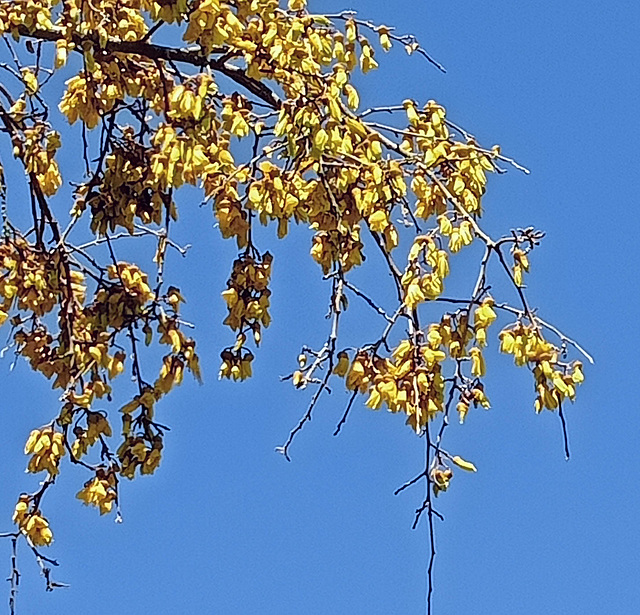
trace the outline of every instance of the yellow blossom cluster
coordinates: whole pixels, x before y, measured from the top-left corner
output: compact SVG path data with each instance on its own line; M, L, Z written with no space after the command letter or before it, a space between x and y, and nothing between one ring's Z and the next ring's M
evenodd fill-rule
M211 76L205 73L195 76L172 88L167 98L168 106L165 110L167 117L185 124L190 121L202 122L204 129L208 129L213 119L211 106L212 98L217 92L217 87ZM239 94L228 101L235 101L240 99ZM224 126L229 132L233 132L230 127ZM221 117L225 119L224 110Z
M17 331L14 338L22 355L28 359L33 369L40 371L48 378L56 377L53 383L54 388L65 388L77 379L77 373L83 374L88 371L92 372L90 381L85 384L81 392L68 391L65 396L74 403L87 408L96 396L100 398L110 393L111 389L104 379L97 374L101 368L111 380L123 372L125 356L120 350L111 355L107 350L111 335L97 326L94 319L87 317L87 312L81 311L73 320L73 344L69 353L69 340L61 336L58 340L58 346L54 345L54 340L43 325L31 331L23 329Z
M527 254L523 249L515 248L513 252L514 263L513 268L513 274L514 280L517 286L523 286L523 276L524 272L528 272L530 268L529 260Z
M3 2L0 6L0 35L9 32L16 40L20 37L19 27L23 27L29 32L33 32L38 29L48 30L52 28L51 13L52 5L56 3L49 0L17 0L10 2Z
M117 499L117 493L116 489L117 483L117 479L115 473L111 471L106 472L101 468L96 471L96 476L85 483L83 489L78 492L76 497L82 501L86 505L92 505L98 507L101 515L109 513L112 509L114 503Z
M487 328L496 320L497 315L494 309L495 302L491 296L487 296L475 310L473 316L474 331L476 341L481 348L487 345Z
M190 7L188 0L141 0L145 8L149 7L150 15L154 21L163 21L167 23L181 22L189 11Z
M401 282L404 293L404 305L413 310L416 306L425 301L434 299L441 295L444 289L444 279L449 273L449 264L447 251L438 249L437 244L431 236L417 236L408 255L409 263L402 277Z
M429 474L434 494L436 496L447 490L453 477L453 472L451 468L442 466L437 466L432 468Z
M230 135L219 128L219 120L215 118L213 109L211 106L207 117L197 121L193 119L186 121L184 127L180 127L178 122L174 121L171 125L161 124L153 138L154 152L152 157L151 168L157 186L163 189L182 186L185 182L194 185L201 179L205 187L205 193L209 196L214 195L220 187L222 178L233 173L236 169L233 157L229 150L230 144Z
M67 389L63 397L64 400L82 408L87 409L91 406L95 399L100 399L110 396L112 390L110 385L98 374L97 370L92 370L91 379L87 382L79 386L79 390L68 388L69 382L67 382ZM58 377L58 381L53 384L55 385L61 380L65 381L68 377L70 381L71 370L67 371L63 371Z
M58 165L54 158L61 144L59 132L52 130L48 130L45 124L37 124L36 126L24 130L24 140L21 145L14 148L14 154L23 160L27 172L32 174L36 177L44 195L49 196L55 194L62 183Z
M425 220L429 219L432 215L437 215L439 221L449 221L448 217L444 215L447 210L447 196L442 187L436 183L430 183L422 173L416 173L413 177L411 184L411 188L416 197L415 213L417 217Z
M545 408L552 410L559 408L565 399L575 400L576 386L583 381L582 365L578 360L568 365L560 362L561 350L543 338L539 328L531 325L526 325L521 322L504 329L500 332L501 351L513 355L516 365L523 365L528 364L532 366L535 380L537 397L534 404L536 412L540 412Z
M251 208L259 212L260 221L264 224L276 219L278 223L278 238L286 237L288 230L288 221L292 218L299 221L308 219L311 199L317 186L317 181L305 181L299 173L294 171L288 172L268 161L261 163L259 169L262 177L252 182L248 191L248 203Z
M90 32L99 40L102 47L107 40L124 41L135 41L144 37L148 30L142 11L150 9L152 4L149 0L128 0L124 2L117 0L101 0L98 5L77 0L65 0L57 22L68 27L80 21L80 32Z
M360 234L359 227L349 232L332 231L321 231L315 234L311 251L311 255L315 261L321 265L322 269L325 274L329 273L333 265L337 263L344 272L348 271L354 266L360 265L364 261L364 256L362 253L363 245L360 239Z
M108 265L107 270L109 278L120 283L122 289L121 294L117 292L110 292L109 303L123 302L128 308L131 303L134 307L133 310L144 307L146 303L155 299L155 295L152 291L148 283L148 277L146 273L142 272L138 266L133 264L123 262L119 262L115 265ZM117 319L111 318L109 320L112 327L119 328ZM126 314L127 310L123 308L122 313ZM98 294L98 301L101 297L100 292Z
M154 405L163 394L157 390L147 386L130 402L121 408L123 426L122 431L124 439L117 452L121 465L120 474L130 479L134 478L136 469L140 469L141 474L152 474L160 464L163 445L162 434L154 424ZM136 410L140 410L138 416L134 417L133 414Z
M65 283L61 278L59 253L53 252L46 252L30 244L23 238L18 236L14 239L5 238L0 244L0 296L3 300L0 304L0 325L6 320L12 307L41 316L53 310L58 301L60 293L64 291ZM77 290L83 279L81 273L73 272L70 280Z
M215 48L229 42L235 45L243 39L245 26L228 4L219 0L203 0L198 2L195 9L191 12L187 29L184 35L184 40L188 42L197 42L208 54ZM250 4L245 2L240 4Z
M20 530L27 538L30 544L35 547L42 546L48 546L53 540L53 535L48 523L47 519L43 517L39 510L32 510L31 503L31 497L27 495L22 495L19 499L14 511L13 518L13 522L17 524Z
M422 153L432 152L424 161L431 167L432 161L439 159L438 155L442 150L433 153L435 148L440 144L447 143L450 133L445 121L445 109L432 100L426 103L423 110L418 109L414 100L406 99L403 104L412 133L404 135L401 147L403 151L410 152L416 150Z
M542 361L548 361L552 363L556 363L560 354L560 350L542 337L539 327L518 322L514 325L503 329L499 335L501 342L500 350L508 354L512 354L516 365L521 366L531 363L536 363Z
M251 117L252 105L246 98L235 92L232 96L223 100L223 107L220 115L223 129L240 138L248 136L251 130L249 122Z
M303 92L307 95L323 87L313 78L321 73L321 68L336 60L351 71L359 64L364 73L377 66L372 46L358 31L358 26L354 20L348 20L345 25L345 33L330 27L330 22L321 16L313 16L302 13L290 13L280 10L278 0L246 0L237 3L235 11L228 3L217 0L204 0L189 14L189 23L184 36L185 41L197 43L208 53L221 46L226 46L236 49L241 53L248 67L248 75L255 79L269 77L278 80L282 85L288 98L294 98ZM303 11L305 3L301 0L290 3L290 11Z
M231 379L235 381L240 380L244 380L252 376L252 363L254 356L252 352L245 348L232 349L226 349L221 352L221 357L222 361L219 373L219 378Z
M146 439L139 436L133 437L127 437L117 450L117 454L121 463L120 474L129 479L133 479L137 468L144 475L154 473L160 463L163 446L163 441L161 435L156 435Z
M61 100L59 108L62 113L67 116L68 121L72 124L80 119L89 129L95 128L98 124L102 115L112 110L118 101L124 99L124 91L107 78L98 66L91 72L82 72L67 81L67 89Z
M222 183L215 181L208 187L214 197L215 209L215 214L219 224L219 228L223 238L235 237L239 248L244 248L248 245L250 225L248 211L243 207L242 200L238 191L238 178L234 177Z
M78 384L78 377L90 371L91 376L78 391L70 389L65 392L66 399L76 405L88 408L95 397L102 398L112 390L105 380L115 378L124 371L125 354L121 351L111 352L113 335L142 315L144 307L149 300L155 298L146 281L146 276L135 266L120 263L116 266L110 266L108 276L118 281L98 289L93 302L83 307L85 291L82 274L72 271L70 277L74 302L62 301L67 307L62 315L62 334L55 339L44 325L28 329L22 328L17 331L14 337L21 355L28 359L33 369L41 372L48 378L56 377L53 387L66 389L71 384ZM68 285L64 283L59 285L62 292Z
M33 430L30 434L25 446L25 454L32 455L27 467L27 471L34 473L45 471L52 475L57 475L59 472L59 466L61 459L65 454L64 437L63 433L55 431L51 425L40 429Z
M120 410L123 415L123 433L128 436L131 432L132 423L131 416L133 412L140 408L144 416L149 419L153 419L154 413L154 406L159 397L156 391L152 388L147 386L129 402L123 406Z
M369 408L377 410L385 403L391 412L404 412L408 417L406 422L418 432L443 409L444 382L440 365L447 355L434 344L429 343L419 347L409 340L403 340L388 358L383 358L374 353L364 350L359 351L346 372L346 389L370 394L366 403ZM338 374L344 373L345 359L343 354L336 368Z
M151 171L151 152L130 138L124 140L121 147L115 148L105 159L106 168L100 184L97 190L91 190L86 183L77 192L77 198L73 211L74 216L80 216L88 204L91 210L91 228L93 232L103 235L119 226L133 233L136 219L143 224L161 224L165 211L173 221L177 219L175 205L167 193L153 188L156 180ZM132 136L129 130L125 136Z
M245 345L247 333L251 332L255 343L259 345L261 338L261 326L268 327L271 320L269 309L271 292L268 287L271 275L273 257L269 252L265 252L261 257L255 258L248 254L241 255L234 263L230 277L227 284L228 288L221 294L227 305L228 314L224 321L225 325L238 332L236 342L237 349Z
M65 267L59 272L61 255L57 252L39 254L18 238L0 247L8 255L2 260L10 273L0 281L0 293L5 297L3 313L7 314L13 303L13 298L18 296L17 307L39 315L51 310L57 302L65 306L61 316L61 334L55 338L50 334L45 325L18 329L14 336L19 353L28 359L33 369L41 372L48 378L54 378L53 387L65 389L64 398L68 403L88 409L94 399L109 395L111 388L105 380L115 378L124 371L125 352L111 350L114 334L144 315L144 307L156 297L148 285L146 276L137 266L120 263L107 267L107 275L113 283L101 285L90 304L84 305L86 290L82 273L71 270L68 275ZM27 273L30 262L37 264L38 269ZM82 383L79 378L88 372L91 376ZM16 325L21 322L17 316Z
M471 386L464 389L459 398L456 408L459 415L459 422L463 424L471 406L477 407L478 405L485 409L490 409L490 403L484 391L484 388L482 384L478 382L474 382Z
M85 429L78 425L73 430L76 438L71 447L71 451L74 457L78 459L85 455L90 447L103 437L109 437L113 434L107 418L102 412L96 412L86 411L87 428Z
M450 193L457 197L467 213L481 215L481 198L485 191L487 182L486 171L493 172L495 168L490 158L485 154L479 151L476 145L472 140L465 144L459 143L453 143L447 155L447 161L453 164L454 171L447 177L447 187Z
M458 359L468 356L467 346L473 338L473 332L468 323L468 313L465 309L454 314L444 314L441 319L440 323L433 323L429 326L427 334L427 340L432 348L441 348L448 353L451 358Z
M268 287L271 275L272 255L267 252L260 256L253 257L248 253L242 254L234 263L227 289L221 293L229 312L223 323L236 332L236 342L233 348L227 348L221 353L222 363L218 377L240 380L250 377L252 372L251 363L254 357L245 347L247 335L251 335L255 344L260 345L263 326L268 327L271 321L269 310L271 293Z
M185 367L190 370L196 379L200 380L199 360L195 350L195 341L185 336L178 326L177 317L171 318L163 315L158 322L159 343L171 346L171 354L164 356L159 375L153 386L145 386L139 394L121 408L124 440L117 452L121 465L120 474L132 480L138 467L142 474L152 474L160 463L163 443L161 430L154 423L155 404L174 387L181 384ZM177 307L179 291L173 287L168 296L168 302ZM148 329L147 339L150 344L152 331ZM134 416L135 411L139 411L138 415Z
M167 103L165 92L172 89L175 84L151 61L140 59L135 60L110 53L103 49L95 49L89 43L84 50L86 70L81 71L66 82L67 88L58 107L72 125L80 119L89 129L95 128L104 115L114 110L127 96L144 98L155 112L165 110ZM66 60L67 42L58 47L58 64L62 63Z
M21 329L16 332L14 339L21 354L29 360L31 368L44 374L46 378L51 378L57 371L56 353L52 347L53 341L53 336L42 326L29 331Z
M180 330L177 318L161 317L158 323L159 342L171 346L171 354L165 356L157 379L154 385L154 391L157 399L171 391L173 387L181 384L183 379L185 366L192 373L197 380L201 381L199 359L195 351L195 340L189 338Z
M441 235L449 237L449 250L453 253L459 252L462 247L470 245L473 241L474 235L473 227L471 223L468 219L462 220L459 225L454 226L446 215L443 215L438 217Z
M481 198L485 191L487 181L486 172L496 171L490 155L480 150L473 140L462 143L453 140L446 123L444 108L430 100L425 106L423 111L419 111L414 101L406 100L404 106L410 123L410 132L404 135L400 149L406 155L419 157L421 164L430 170L417 172L414 176L411 187L417 198L416 215L420 218L428 219L432 215L438 215L441 233L450 237L450 249L454 252L471 242L469 221L462 222L461 228L451 226L450 218L443 218L447 210L447 200L451 197L456 199L464 212L478 216L482 214ZM435 171L442 179L436 179Z
M322 266L323 272L328 273L335 264L345 272L364 262L363 245L360 236L361 223L366 222L371 232L380 234L386 250L392 251L398 244L399 238L395 225L390 220L392 207L406 195L406 187L401 168L396 161L374 161L377 155L370 152L370 146L378 141L364 140L358 148L367 162L363 169L343 168L328 174L333 185L328 187L317 182L311 199L307 201L309 226L316 231L310 255Z

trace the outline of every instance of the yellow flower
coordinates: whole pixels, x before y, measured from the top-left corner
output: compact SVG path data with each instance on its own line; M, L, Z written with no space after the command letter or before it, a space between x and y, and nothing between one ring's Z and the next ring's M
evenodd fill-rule
M513 269L513 273L515 284L520 288L523 284L523 272L522 267L519 263L515 263Z
M584 382L584 376L582 372L582 363L578 361L573 363L573 369L572 376L573 382L577 384Z
M464 423L465 419L470 407L466 401L458 401L457 408L456 408L459 415L459 421L461 424Z
M420 280L419 278L414 278L405 289L405 296L404 301L405 305L411 309L414 309L419 304L425 301L427 298L421 287Z
M380 46L386 51L389 51L392 45L392 43L389 34L391 29L385 26L380 26L376 29L379 35Z
M430 477L432 484L434 493L437 497L440 493L445 491L449 488L450 481L453 476L453 471L449 468L434 467L430 473Z
M365 357L356 356L346 375L346 387L350 390L359 390L362 394L366 391L369 380L364 362Z
M341 377L345 377L349 369L350 362L349 357L346 351L340 351L337 356L338 360L337 364L334 368L333 373Z
M419 121L419 117L414 100L407 99L403 101L403 106L407 114L407 117L411 125L414 126L418 125Z
M359 103L359 96L357 90L350 84L346 84L344 87L344 91L347 96L347 103L350 108L354 110L358 109Z
M479 385L471 391L475 403L480 404L483 408L488 409L490 408L490 403L483 390Z
M472 463L456 455L451 458L452 462L462 469L471 472L477 472L476 466Z
M28 94L32 95L36 94L39 88L38 81L36 75L27 68L22 68L21 71L23 80Z
M471 356L472 362L472 366L471 371L474 376L480 377L484 376L486 372L486 368L483 356L480 348L474 347L469 350Z
M296 370L292 376L292 382L295 388L305 388L306 382L304 375L300 370Z
M371 230L375 232L382 232L389 224L388 215L385 210L377 210L369 216L368 220Z
M487 297L482 302L480 306L474 311L474 326L485 329L495 321L497 317L495 310L493 309L494 301L492 297Z
M12 519L14 523L22 525L28 514L30 499L29 495L21 495L15 507Z

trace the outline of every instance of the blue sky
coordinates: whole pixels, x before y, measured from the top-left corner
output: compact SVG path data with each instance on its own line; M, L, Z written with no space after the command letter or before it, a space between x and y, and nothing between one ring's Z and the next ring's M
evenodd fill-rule
M533 255L527 293L541 315L584 344L597 360L567 414L572 460L564 462L560 424L555 413L534 414L531 375L497 354L495 337L487 354L490 412L473 412L464 426L449 429L449 449L473 461L480 471L473 475L458 472L449 491L437 500L446 521L438 523L434 607L435 614L634 614L640 612L638 506L640 409L637 395L640 342L638 276L638 163L640 83L638 79L640 6L636 2L463 0L454 3L425 0L366 1L310 0L311 9L323 13L354 7L360 15L414 34L448 70L445 76L417 57L408 58L400 49L379 57L381 70L358 79L363 106L435 99L447 108L449 116L489 147L495 143L533 171L529 177L515 171L491 179L485 200L486 226L497 233L531 225L548 233ZM339 438L331 436L348 398L338 389L326 397L292 447L292 463L274 453L305 409L309 398L278 378L292 370L301 345L323 343L328 289L308 255L309 235L301 228L280 246L271 229L260 234L262 246L275 252L272 322L254 364L255 378L241 385L217 382L218 353L232 338L221 324L226 311L220 297L236 247L220 240L209 210L198 207L200 195L188 190L183 196L178 238L194 245L186 262L172 257L166 276L182 280L187 317L196 322L205 381L203 387L188 381L159 406L161 420L172 426L158 473L122 486L123 525L82 506L73 496L87 477L68 466L43 506L57 538L49 553L62 563L54 576L72 586L46 595L33 558L22 548L19 612L266 614L423 614L428 550L426 527L411 530L414 511L424 498L422 485L395 497L392 491L423 468L423 444L397 416L369 411L357 403ZM10 373L10 358L0 363L3 395L0 399L0 516L7 530L17 494L35 487L35 477L25 475L22 448L30 430L49 421L57 409L56 394L21 363ZM358 280L372 285L382 303L393 298L376 277L374 260ZM374 334L356 310L344 336ZM0 540L0 572L9 570L9 542Z

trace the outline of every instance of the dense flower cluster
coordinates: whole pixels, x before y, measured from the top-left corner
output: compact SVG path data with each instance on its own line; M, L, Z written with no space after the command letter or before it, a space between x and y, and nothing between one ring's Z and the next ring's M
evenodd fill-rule
M32 506L32 498L27 495L22 495L19 499L14 511L13 518L13 522L18 525L19 529L27 538L30 544L36 547L41 546L48 546L53 540L53 535L48 523L47 519L42 516L39 510L34 510Z
M568 364L561 362L562 351L543 338L538 327L519 323L512 327L505 328L500 334L501 350L506 353L513 355L516 365L531 365L536 383L537 396L535 402L535 408L537 413L546 408L552 410L557 409L565 399L574 400L576 393L576 386L584 381L582 363L578 361Z
M101 514L109 513L112 509L114 503L117 499L117 493L115 488L117 480L113 472L105 473L103 469L98 469L96 476L85 483L84 488L78 492L76 497L82 501L87 505L92 505L98 507Z
M27 468L28 471L35 473L46 471L51 475L55 475L59 473L59 466L61 459L65 453L64 444L64 438L62 433L54 431L53 427L50 426L45 428L33 430L30 435L25 446L25 454L32 455Z
M384 402L391 412L404 412L408 417L407 422L419 433L427 421L443 410L444 382L442 375L441 364L447 355L435 345L430 343L419 348L409 340L403 340L394 351L390 359L384 359L364 351L358 352L346 375L346 387L350 390L358 390L369 395L366 406L377 411Z

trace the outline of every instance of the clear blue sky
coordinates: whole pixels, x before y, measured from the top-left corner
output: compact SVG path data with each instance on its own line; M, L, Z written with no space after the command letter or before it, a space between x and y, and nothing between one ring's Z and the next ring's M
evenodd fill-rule
M565 463L557 414L534 415L531 375L514 367L490 345L487 386L493 409L472 414L464 426L451 428L449 449L474 461L480 471L474 475L459 473L437 504L447 520L437 525L435 614L548 615L636 614L640 612L638 507L640 407L638 401L639 348L638 163L640 85L638 81L640 6L637 2L469 0L438 2L428 0L310 1L317 12L354 8L363 16L414 34L449 71L444 76L418 57L407 58L399 49L380 57L382 69L358 81L364 106L434 98L446 106L450 117L489 146L496 144L533 170L529 177L514 171L491 179L485 203L487 225L497 232L531 224L548 232L544 242L533 254L528 293L542 315L583 343L596 358L575 405L566 409L573 459ZM122 485L123 525L82 506L73 496L87 477L68 465L43 506L57 538L48 553L62 562L54 577L72 586L46 595L33 558L22 548L19 613L279 614L422 615L428 550L426 527L411 531L414 510L423 500L422 486L393 497L393 490L422 469L423 446L399 417L355 407L340 437L331 437L347 398L340 389L324 400L292 448L292 464L274 453L306 407L308 397L277 379L291 370L301 345L320 345L325 335L326 287L307 255L309 237L301 230L280 246L265 232L262 245L275 251L272 323L254 365L255 379L241 385L217 382L218 351L232 339L222 326L224 307L220 299L235 247L218 239L209 210L197 208L199 197L193 191L182 202L179 237L195 245L187 262L169 261L167 276L182 277L189 318L196 321L205 379L202 388L189 380L160 406L161 421L171 424L162 465L155 476ZM2 393L0 400L0 530L7 529L17 493L35 488L36 479L23 473L22 447L30 429L49 421L57 409L56 395L22 363L9 373L10 358L1 363ZM0 578L9 570L9 542L0 540ZM8 598L8 584L1 586L0 605ZM360 278L376 282L372 268Z

